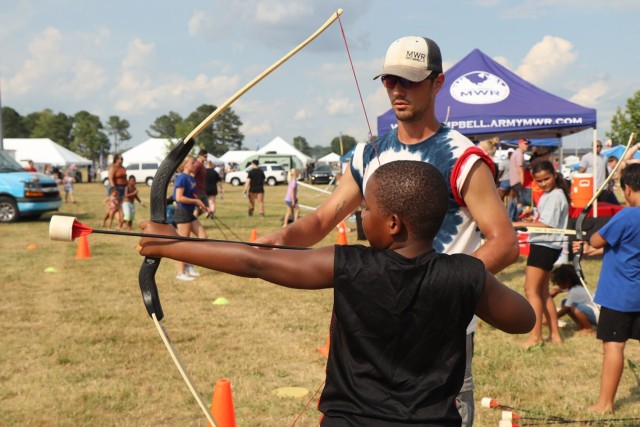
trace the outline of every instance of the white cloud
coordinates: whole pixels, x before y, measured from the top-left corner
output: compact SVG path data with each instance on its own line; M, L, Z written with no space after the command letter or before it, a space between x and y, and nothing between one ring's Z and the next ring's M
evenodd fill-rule
M636 0L611 0L607 1L597 0L527 0L512 7L503 9L502 16L511 19L536 19L546 15L557 13L564 13L564 10L576 10L597 12L601 10L608 10L615 9L623 12L627 11L640 10L640 3ZM494 2L491 0L475 0L475 3L481 6L499 6L500 2Z
M601 80L599 80L581 89L574 95L570 99L571 101L583 106L594 107L598 105L600 99L609 92L610 89L608 84Z
M313 116L311 114L308 110L304 109L302 109L297 111L294 115L294 120L300 121L304 121L309 119Z
M510 70L511 70L511 65L509 61L506 57L500 56L496 56L491 58L494 60L504 67Z
M22 0L15 5L14 10L10 10L9 5L4 4L0 12L0 41L11 36L11 35L20 31L27 26L30 19L34 16L37 11L30 1Z
M56 90L56 88L52 83L59 81L60 75L68 70L71 61L69 56L61 50L62 42L62 35L58 29L52 27L48 27L36 38L30 42L28 47L29 57L24 63L22 67L13 78L9 78L9 85L8 90L19 95L25 94L47 84L49 85L48 90Z
M74 78L65 85L64 91L68 93L72 93L75 99L84 99L100 91L105 85L108 79L105 69L93 62L88 60L81 59L72 67L71 71L73 72Z
M350 98L344 97L331 96L328 100L326 105L326 109L329 115L333 116L343 114L349 114L353 113L354 109L354 104Z
M556 76L570 66L576 60L578 55L575 51L572 43L561 38L547 35L543 40L535 44L524 58L522 63L516 72L519 76L534 84L538 84L553 76Z
M263 120L259 122L254 121L249 119L244 121L241 127L241 131L245 136L262 137L266 137L272 133L272 123L268 120Z
M234 20L219 18L217 20L214 14L201 10L195 12L187 24L188 32L191 37L202 37L208 40L214 40L219 37L228 33Z
M270 0L272 1L259 1L254 10L253 19L258 23L265 23L269 25L278 25L305 18L312 15L313 9L311 5L303 4L306 2L283 2Z

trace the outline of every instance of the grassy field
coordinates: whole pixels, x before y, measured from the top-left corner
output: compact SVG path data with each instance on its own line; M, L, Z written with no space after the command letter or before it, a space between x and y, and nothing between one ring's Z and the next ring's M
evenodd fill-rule
M49 214L39 220L0 225L1 282L0 317L0 424L4 426L206 426L206 422L169 357L142 303L137 277L142 258L136 253L137 238L99 235L89 235L90 259L75 259L77 244L48 241ZM175 280L175 264L165 259L157 275L166 328L204 398L209 404L216 380L227 377L231 382L238 426L290 426L300 412L304 411L296 426L317 426L319 417L314 400L305 411L305 405L324 379L325 359L316 351L327 339L331 305L331 291L297 291L200 269L202 276L189 284ZM590 418L583 408L597 398L601 359L601 343L592 337L574 336L571 324L563 329L565 345L548 345L527 351L518 346L524 337L501 334L482 322L476 335L474 370L477 400L487 395L506 405L567 417ZM202 219L211 238L247 240L254 228L260 236L278 228L284 211L284 186L266 188L266 218L246 217L246 206L239 188L227 186L224 200L219 200L218 215L222 223ZM104 212L102 184L76 184L76 204L64 204L59 213L72 216L97 229ZM640 383L626 366L618 393L616 418L640 416ZM498 276L504 282L522 293L525 263L524 257ZM499 412L477 407L476 426L498 426ZM285 386L303 387L310 392L303 398L277 397L272 391ZM583 262L592 289L599 273L599 259ZM322 196L302 189L300 202L314 207L322 201ZM640 349L636 341L627 345L627 358L640 361ZM148 218L148 210L137 205L137 220ZM334 244L338 238L335 231L320 244ZM230 300L228 305L211 304L219 296ZM148 200L149 188L141 185L142 200ZM348 243L357 243L355 231L348 232ZM640 425L634 422L610 425Z

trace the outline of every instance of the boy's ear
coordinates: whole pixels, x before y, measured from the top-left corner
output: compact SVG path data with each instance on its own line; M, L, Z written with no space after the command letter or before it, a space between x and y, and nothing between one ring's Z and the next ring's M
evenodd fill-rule
M393 214L389 215L389 234L392 235L397 235L401 233L403 229L403 224L400 218L397 214Z

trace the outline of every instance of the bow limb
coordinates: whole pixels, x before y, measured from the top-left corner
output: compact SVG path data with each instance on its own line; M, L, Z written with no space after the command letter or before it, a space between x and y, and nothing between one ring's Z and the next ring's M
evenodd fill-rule
M150 203L151 221L159 223L166 223L166 197L169 184L171 178L179 166L194 146L194 138L199 134L218 116L240 97L317 37L331 25L342 13L342 9L338 9L329 19L310 36L275 63L262 72L222 104L175 146L161 164L154 178L151 190ZM145 257L139 273L139 283L145 307L149 315L153 320L160 335L177 367L210 424L214 427L216 426L209 412L206 408L189 375L181 361L161 321L164 316L159 297L155 276L160 264L160 259Z
M580 213L576 221L576 239L582 241L586 239L583 230L583 224L591 209L595 201L605 189L609 183L614 177L622 163L620 160L612 170L607 178L594 194L590 200ZM581 264L581 260L583 253L583 248L581 244L578 251L574 254L573 265L583 286L593 302L593 298L587 286L585 276ZM633 144L634 140L634 133L631 133L629 140L621 157L623 158Z

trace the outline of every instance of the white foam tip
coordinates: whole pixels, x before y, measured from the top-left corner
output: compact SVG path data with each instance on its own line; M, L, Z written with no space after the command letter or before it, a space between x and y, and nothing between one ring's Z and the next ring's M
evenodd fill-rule
M74 221L77 219L75 217L71 217L58 215L53 215L50 220L49 233L50 239L56 241L60 241L73 242L72 234Z
M499 423L498 427L513 427L513 423L511 421L507 420L500 420Z
M493 399L489 397L485 397L481 399L481 407L486 408L491 408L491 403Z
M504 420L513 420L513 412L511 411L502 411L501 415L501 419Z

